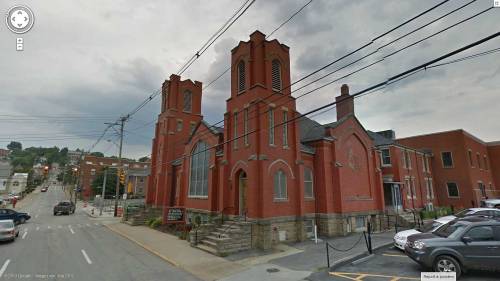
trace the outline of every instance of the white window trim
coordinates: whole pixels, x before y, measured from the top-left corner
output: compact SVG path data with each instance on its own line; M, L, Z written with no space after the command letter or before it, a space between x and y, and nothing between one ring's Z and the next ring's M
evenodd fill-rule
M274 109L273 107L270 107L268 113L269 135L269 140L268 140L270 145L273 146L275 145L275 130L274 126L275 122Z
M380 149L381 165L383 167L392 167L392 159L391 155L390 148L382 148ZM384 162L384 158L383 153L384 150L387 150L388 152L389 164L385 164Z
M238 111L235 111L233 114L233 137L234 135L233 144L233 148L236 149L238 148L238 138L237 140L238 134Z
M275 172L276 173L272 176L275 177L280 171L283 176L284 174L284 182L285 186L284 193L285 197L278 197L278 196L274 190L275 189L274 186L273 186L273 197L274 201L288 201L287 181L287 177L285 172L281 170L279 170ZM278 191L281 187L281 179L278 175L278 181L279 179L278 186ZM274 185L274 178L273 179L273 185Z
M236 91L238 95L244 93L246 90L246 64L244 60L240 60L240 61L237 65L237 91ZM241 77L240 70L240 65L243 65L243 77ZM243 78L243 87L242 89L240 88L241 80L240 78Z
M440 153L442 168L448 169L450 168L454 168L454 160L453 153L450 151L441 151ZM450 153L452 162L452 165L450 166L445 166L444 163L443 153Z
M288 111L283 111L283 147L288 147Z
M249 110L247 106L244 110L244 143L245 145L249 145L249 134L248 136L249 128Z
M455 182L449 181L451 182L447 182L445 183L447 192L448 198L460 198L460 192L458 184ZM458 195L459 196L450 196L449 191L449 189L448 184L450 183L454 183L457 189Z
M307 199L313 199L315 198L314 193L314 173L312 169L308 167L304 168L304 197ZM305 189L306 185L306 183L311 183L311 196L306 195ZM311 174L311 180L306 180L305 173L308 169L309 170Z

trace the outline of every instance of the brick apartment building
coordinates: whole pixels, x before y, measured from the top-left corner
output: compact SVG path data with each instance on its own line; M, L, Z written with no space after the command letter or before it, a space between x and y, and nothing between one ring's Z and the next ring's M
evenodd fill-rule
M456 208L471 207L478 207L480 200L487 198L494 198L500 196L498 186L500 163L500 147L499 143L494 143L488 144L474 136L463 130L455 130L451 131L441 132L398 139L398 142L415 148L428 150L433 156L431 159L435 183L439 205L444 205L448 206L452 205Z
M431 170L431 158L432 154L425 150L418 150L408 146L405 146L395 140L395 132L391 130L374 133L369 131L374 141L377 148L380 152L380 165L383 177L384 200L386 208L407 209L419 209L423 207L427 207L431 208L438 203L434 190L434 180Z
M96 195L93 194L91 185L96 176L103 171L104 167L114 167L118 168L118 158L101 157L93 156L88 154L83 156L83 158L80 162L80 186L82 189L82 198L89 199ZM123 167L127 176L126 184L128 193L140 196L144 194L144 190L147 189L147 179L149 175L150 163L146 162L137 162L124 159L122 161ZM114 188L115 186L109 188Z
M337 97L337 121L324 125L305 117L287 123L283 123L301 115L296 109L295 99L290 92L290 70L289 47L275 40L267 41L264 34L257 31L250 35L249 41L239 43L231 52L231 93L227 100L223 128L211 126L204 122L201 114L202 86L199 81L183 80L175 74L163 83L162 103L153 141L151 174L146 197L147 204L154 207L179 206L187 208L189 221L195 213L208 222L210 217L225 214L247 218L252 224L252 243L254 247L267 248L280 241L295 241L305 239L312 229L312 225L317 224L320 233L326 235L341 235L363 229L369 219L376 222L379 215L390 210L405 208L422 208L427 204L436 202L428 152L400 145L386 132L373 133L366 130L354 114L354 102L347 85L342 86L341 95Z

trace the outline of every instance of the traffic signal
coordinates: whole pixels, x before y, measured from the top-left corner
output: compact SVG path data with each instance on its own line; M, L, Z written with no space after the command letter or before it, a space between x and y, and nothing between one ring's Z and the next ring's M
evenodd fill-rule
M45 177L48 176L49 168L48 166L45 166L43 172L43 173Z
M124 170L120 169L119 172L119 178L120 184L125 185L125 180L126 176Z

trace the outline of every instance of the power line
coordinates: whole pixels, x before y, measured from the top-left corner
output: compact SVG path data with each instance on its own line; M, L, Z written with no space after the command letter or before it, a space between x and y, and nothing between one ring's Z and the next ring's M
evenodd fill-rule
M375 37L369 42L346 54L340 57L312 72L306 75L282 89L285 90L298 83L314 75L338 62L346 58L355 54L369 46L373 44L377 40L387 35L411 22L428 13L449 1L450 0L445 0L435 5L420 13L408 20L390 29ZM204 90L209 87L219 79L233 67L236 66L233 64L219 75L206 86L202 89ZM224 122L224 119L209 126L205 131L208 133L211 129ZM303 6L286 21L287 22L294 16L304 9L308 5L312 2L310 1ZM268 98L273 96L273 93L263 98L264 100ZM463 8L468 5L468 4L461 7L455 10L458 10ZM273 33L282 26L281 24L278 28L273 31Z
M231 27L250 7L254 4L256 0L247 0L231 17L228 21L226 21L222 27L214 34L207 41L191 58L188 62L185 63L177 73L179 76L191 66L211 45ZM247 7L246 5L249 1L250 3Z
M360 96L372 91L382 88L406 78L412 75L416 72L429 67L438 62L465 51L500 36L500 31L491 35L453 51L434 59L393 76L386 80L355 93L349 96L316 108L280 123L273 126L275 128L291 122L303 117L332 107L343 101ZM186 158L225 145L231 142L257 132L262 129L257 130L254 130L247 133L233 138L203 150L180 157L180 159ZM172 163L164 163L168 165Z
M430 35L421 40L419 40L402 48L401 49L383 57L383 58L360 68L315 89L302 94L295 98L296 100L327 86L373 66L384 61L384 59L389 57L397 53L401 50L403 50L429 39L453 27L457 26L482 14L490 10L492 8L490 7L478 13ZM374 51L367 54L356 60L336 69L290 92L290 94L300 90L325 78L366 58L373 55L383 48L386 47L402 38L406 37L411 34L445 17L441 16L395 39ZM447 16L462 9L475 2L477 0L473 0L445 14ZM204 132L200 132L202 136L209 133L211 128L218 124L222 123L225 120L222 120L212 125ZM277 99L276 99L269 102L273 103L283 98L288 97L288 95L279 95ZM283 89L288 89L291 85L295 84L301 80L298 80ZM274 93L263 98L262 100L265 100L274 95ZM343 56L333 62L337 62L347 56ZM246 120L241 120L237 125L243 124ZM257 118L259 116L255 116L248 119L247 121ZM278 107L287 103L285 102L276 106ZM352 51L346 55L353 55ZM357 48L354 52L356 52L361 49ZM265 114L270 110L260 113ZM381 36L377 36L375 39L381 38ZM306 75L305 77L310 77L310 75ZM181 140L178 144L182 144ZM387 32L383 33L387 35ZM331 66L331 63L327 64ZM395 30L394 28L390 30ZM318 72L316 71L312 73Z

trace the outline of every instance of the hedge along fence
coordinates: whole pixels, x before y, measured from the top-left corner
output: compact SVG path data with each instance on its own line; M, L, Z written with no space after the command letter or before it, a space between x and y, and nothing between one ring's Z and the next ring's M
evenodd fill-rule
M452 207L435 207L433 211L429 211L425 210L420 211L420 215L421 219L431 219L440 217L450 215L454 213L454 211Z

